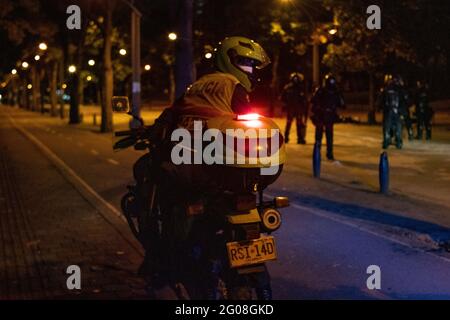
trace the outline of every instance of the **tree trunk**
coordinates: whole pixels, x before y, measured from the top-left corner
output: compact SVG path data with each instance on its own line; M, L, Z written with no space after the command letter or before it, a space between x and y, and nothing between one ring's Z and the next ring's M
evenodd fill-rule
M29 109L27 87L27 80L25 79L20 79L19 82L19 107L23 108L24 109Z
M45 76L45 72L43 68L42 70L38 71L38 83L37 81L39 96L39 101L40 111L43 115L45 111L45 101L44 99L46 94L44 89L41 83L43 80Z
M56 109L58 101L57 100L57 95L56 91L57 91L58 70L58 65L57 61L52 61L50 75L49 83L50 85L50 106L51 104L50 114L52 117L56 116Z
M178 98L183 95L188 86L194 82L193 46L192 41L192 31L193 9L193 0L180 0L178 2L179 8L177 17L178 23L177 22L179 37L176 44L175 63L175 80L176 84L175 91L175 98Z
M78 93L79 77L79 73L73 73L70 77L69 85L70 99L69 121L69 124L76 124L80 123L79 108L79 97Z
M65 107L65 103L63 97L65 90L62 85L65 84L65 59L67 50L65 50L62 55L61 59L58 64L58 74L61 93L61 94L59 102L60 106L59 111L59 115L62 120L65 116L64 111Z
M80 105L83 105L84 103L84 79L82 79L81 77L79 78L78 89L79 101Z
M103 90L102 109L101 132L110 132L113 130L112 115L112 109L111 102L112 104L113 86L113 72L111 55L112 39L112 28L113 0L106 0L106 13L105 18L104 37L103 60L103 67L104 71L103 80Z
M12 81L13 89L13 101L12 103L14 107L18 107L19 103L18 101L19 99L19 88L18 82L16 78L15 77Z
M40 75L36 65L31 66L31 72L32 82L31 80L32 87L31 92L32 90L32 110L35 111L41 111L41 101L40 80Z
M270 105L269 116L272 117L275 115L275 110L276 102L278 95L278 90L279 82L278 73L279 65L280 51L279 47L277 47L274 52L272 68L272 77L270 86L271 90L271 100Z
M174 66L172 65L170 66L169 77L169 96L170 104L174 104L173 103L175 100L176 85L175 74Z
M314 39L313 48L312 46L313 64L313 92L320 84L320 60L319 43L317 39Z
M372 72L369 72L369 104L368 123L371 124L375 124L376 122L376 114L375 95L375 88L374 77Z

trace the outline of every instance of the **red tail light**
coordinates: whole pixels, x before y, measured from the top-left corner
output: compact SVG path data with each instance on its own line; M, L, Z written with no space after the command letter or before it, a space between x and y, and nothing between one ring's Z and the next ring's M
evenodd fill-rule
M258 120L260 117L260 115L256 113L249 113L251 114L247 114L237 115L237 120L248 121Z

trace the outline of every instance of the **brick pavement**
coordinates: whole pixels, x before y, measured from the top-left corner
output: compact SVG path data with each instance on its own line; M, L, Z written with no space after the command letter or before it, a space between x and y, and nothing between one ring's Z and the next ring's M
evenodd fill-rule
M0 299L137 299L146 298L143 281L136 273L142 258L142 252L136 249L123 234L126 227L122 221L116 217L108 220L98 213L32 144L11 127L5 117L0 115ZM68 290L66 286L66 267L74 264L81 267L81 290Z

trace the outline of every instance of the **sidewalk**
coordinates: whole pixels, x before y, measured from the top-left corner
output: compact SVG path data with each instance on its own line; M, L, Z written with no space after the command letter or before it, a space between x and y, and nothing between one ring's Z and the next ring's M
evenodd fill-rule
M7 118L0 113L0 293L0 299L97 299L146 298L143 280L135 274L142 259L142 252L136 250L122 234L127 231L124 223L117 217L106 220L68 182L41 153L10 124ZM81 290L68 290L66 284L67 277L66 270L69 265L78 265L81 269Z

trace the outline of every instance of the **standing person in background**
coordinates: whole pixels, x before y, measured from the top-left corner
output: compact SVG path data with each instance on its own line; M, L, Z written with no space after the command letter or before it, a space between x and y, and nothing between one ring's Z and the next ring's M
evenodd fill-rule
M408 140L411 141L414 139L413 132L412 121L410 112L411 102L410 95L401 76L397 74L396 78L399 84L400 88L402 92L403 98L404 103L401 111L404 124L407 131L408 136Z
M306 144L305 135L306 137L306 130L308 114L308 105L304 83L304 75L297 72L295 72L290 75L290 80L284 88L281 95L281 99L283 103L283 108L287 114L287 119L285 131L285 142L288 143L291 126L294 119L296 120L297 140L297 144Z
M433 110L431 108L429 103L428 90L427 85L421 81L417 81L415 95L414 99L415 107L415 112L417 120L417 134L416 138L421 140L423 135L423 130L425 127L426 136L426 140L431 140L431 122L433 114Z
M402 119L404 110L406 106L405 96L399 80L398 76L389 76L385 77L386 83L380 94L378 102L380 108L383 112L383 143L382 145L383 149L387 149L392 142L392 137L394 134L397 149L401 149L403 145L402 134Z
M327 148L327 160L334 160L333 147L333 128L334 124L339 118L337 111L340 108L345 108L345 103L341 94L337 86L336 78L330 74L324 76L323 85L316 90L311 100L312 106L312 112L313 114L311 118L316 128L315 135L316 144L321 145L324 129L326 134Z

